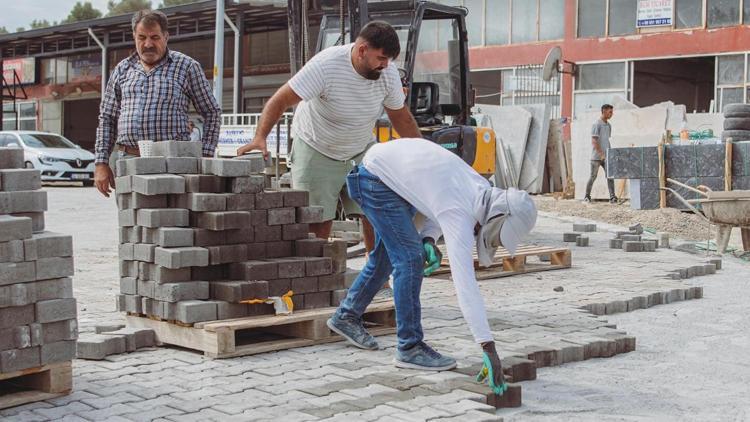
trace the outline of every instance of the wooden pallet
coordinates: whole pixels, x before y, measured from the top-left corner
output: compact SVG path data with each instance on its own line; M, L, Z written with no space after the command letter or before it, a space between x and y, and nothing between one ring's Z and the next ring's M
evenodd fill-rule
M344 340L326 327L326 321L337 308L330 308L296 311L290 316L259 316L198 323L191 327L177 325L162 321L131 315L126 316L128 327L149 328L155 331L157 341L163 344L169 344L203 352L205 356L212 358L229 358L339 341ZM395 333L395 310L392 300L373 302L368 308L362 320L370 333L375 336Z
M498 248L493 264L486 268L480 267L474 250L474 262L477 280L482 280L505 277L520 274L569 268L572 264L571 252L569 248L558 248L528 245L530 246L519 246L514 257L504 248ZM432 276L450 276L450 270L449 263L444 245L439 245L444 257L440 268L434 272ZM541 262L541 256L550 256L549 262ZM538 263L529 262L530 257L539 257Z
M72 362L61 362L9 373L0 373L0 409L14 407L29 403L45 400L69 394L72 389Z

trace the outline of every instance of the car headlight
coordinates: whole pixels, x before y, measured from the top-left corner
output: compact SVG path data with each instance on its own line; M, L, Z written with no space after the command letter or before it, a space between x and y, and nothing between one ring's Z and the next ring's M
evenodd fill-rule
M62 161L62 159L54 157L51 157L43 155L39 155L38 158L41 163L46 164L50 164Z

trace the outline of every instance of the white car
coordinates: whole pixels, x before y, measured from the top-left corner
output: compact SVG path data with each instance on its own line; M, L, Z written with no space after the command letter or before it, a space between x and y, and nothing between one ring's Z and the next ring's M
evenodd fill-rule
M82 181L85 186L93 186L94 165L95 155L60 135L51 133L34 131L0 131L0 147L19 147L24 149L25 168L36 168L41 171L41 180L46 181Z

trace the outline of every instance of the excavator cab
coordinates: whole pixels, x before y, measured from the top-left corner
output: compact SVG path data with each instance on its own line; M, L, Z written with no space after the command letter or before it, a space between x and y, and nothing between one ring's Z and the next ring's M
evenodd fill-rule
M487 177L495 173L495 135L492 129L472 126L471 111L474 95L469 83L468 38L465 18L467 14L467 9L421 0L405 0L369 2L365 0L321 0L321 21L315 51L320 51L330 46L353 42L362 26L373 20L382 20L392 25L397 32L401 43L401 54L395 61L400 73L405 91L407 104L421 130L423 137L439 144L460 156L479 173ZM378 141L385 142L399 137L384 114L374 129ZM295 19L290 14L290 24ZM296 40L291 35L292 45ZM341 16L342 9L347 16Z

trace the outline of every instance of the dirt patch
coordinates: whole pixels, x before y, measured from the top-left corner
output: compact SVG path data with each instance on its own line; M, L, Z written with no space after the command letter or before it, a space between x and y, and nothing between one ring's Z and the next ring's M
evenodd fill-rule
M628 202L616 205L605 202L598 202L586 203L576 200L558 200L548 196L535 196L534 199L539 210L547 212L590 219L623 226L628 226L640 222L644 227L653 229L657 231L669 233L673 236L687 240L702 241L713 238L714 234L713 227L701 218L691 213L684 212L671 208L652 210L634 210L630 208Z

